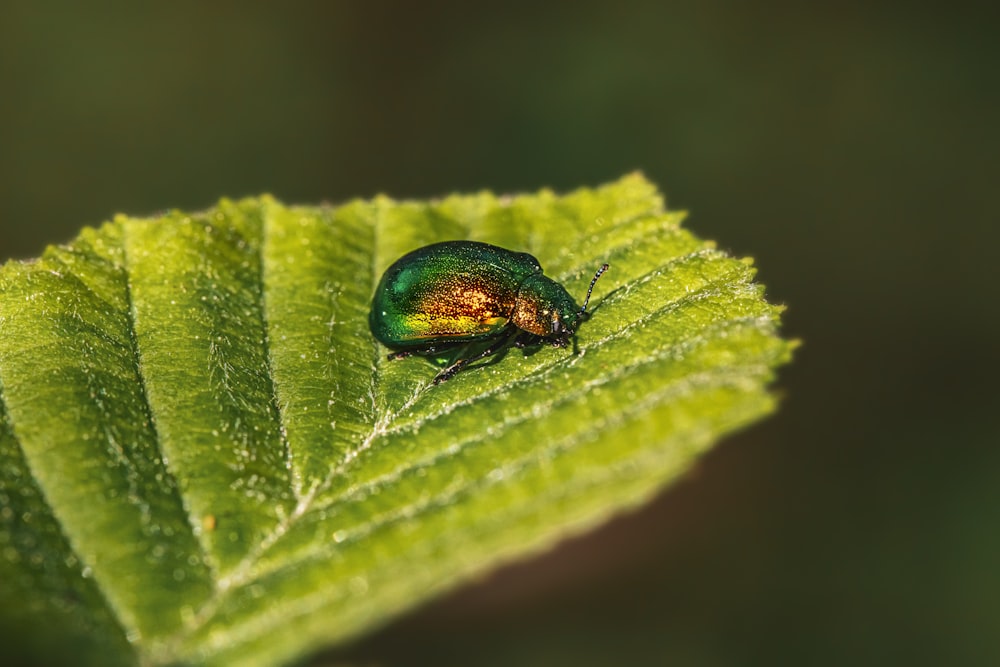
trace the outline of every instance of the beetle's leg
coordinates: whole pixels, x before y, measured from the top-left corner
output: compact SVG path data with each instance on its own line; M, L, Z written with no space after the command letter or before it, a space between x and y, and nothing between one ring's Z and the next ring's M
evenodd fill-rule
M510 342L510 336L506 337L501 337L487 348L481 352L473 356L458 360L442 371L434 378L433 384L436 385L449 379L464 368L469 364L495 354Z
M411 356L416 353L416 350L403 350L399 351L393 352L387 355L387 360L394 360L403 359Z
M539 338L538 336L529 332L522 332L514 339L514 346L520 349L538 344Z

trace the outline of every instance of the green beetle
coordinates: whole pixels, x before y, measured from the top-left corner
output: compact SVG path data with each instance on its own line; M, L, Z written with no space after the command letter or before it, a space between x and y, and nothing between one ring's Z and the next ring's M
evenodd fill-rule
M376 288L369 317L370 330L380 342L397 351L387 356L391 360L418 354L428 355L481 342L492 341L486 349L471 356L457 359L435 377L434 384L445 381L471 363L497 353L511 342L520 347L545 341L556 347L566 347L583 318L596 281L609 267L603 264L591 282L583 306L579 307L562 285L545 276L537 259L531 255L473 241L449 241L426 246L404 255L387 269Z

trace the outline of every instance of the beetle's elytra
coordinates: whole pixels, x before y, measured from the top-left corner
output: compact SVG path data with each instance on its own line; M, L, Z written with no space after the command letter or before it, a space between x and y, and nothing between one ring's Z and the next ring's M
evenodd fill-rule
M584 316L595 283L608 267L606 263L599 268L590 284L583 306L579 307L563 286L545 275L537 259L531 255L473 241L449 241L426 246L404 255L387 269L376 288L369 317L370 330L380 342L396 351L388 359L399 359L415 354L427 355L489 341L485 349L470 356L458 358L436 376L434 384L445 381L471 363L497 353L511 342L520 347L542 342L565 348Z

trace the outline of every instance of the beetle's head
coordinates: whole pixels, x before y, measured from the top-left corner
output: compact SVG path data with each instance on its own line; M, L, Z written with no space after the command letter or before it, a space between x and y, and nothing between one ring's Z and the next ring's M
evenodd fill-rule
M562 285L542 275L535 275L526 280L520 288L511 321L519 328L549 340L554 346L565 347L575 333L580 322L586 316L586 308L595 283L602 273L609 267L606 263L598 271L591 282L583 307L579 307Z

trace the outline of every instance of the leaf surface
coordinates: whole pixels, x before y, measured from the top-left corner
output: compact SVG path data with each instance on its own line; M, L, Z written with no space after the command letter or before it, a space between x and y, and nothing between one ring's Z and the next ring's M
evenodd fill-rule
M335 207L289 207L267 197L222 203L197 215L177 212L155 219L119 218L32 262L7 264L0 277L0 605L29 614L0 613L4 631L29 655L52 655L62 645L79 664L147 664L276 665L357 634L499 563L532 553L646 499L683 472L720 436L767 414L775 405L766 387L792 347L777 334L780 308L767 303L749 262L727 256L679 226L683 215L666 211L657 190L638 174L596 189L505 197L483 193L428 202L358 201ZM434 367L418 358L389 362L368 331L367 314L375 283L390 263L409 250L437 241L466 238L529 252L580 300L597 266L607 261L612 269L597 283L589 319L578 330L575 350L548 347L510 352L433 387Z

